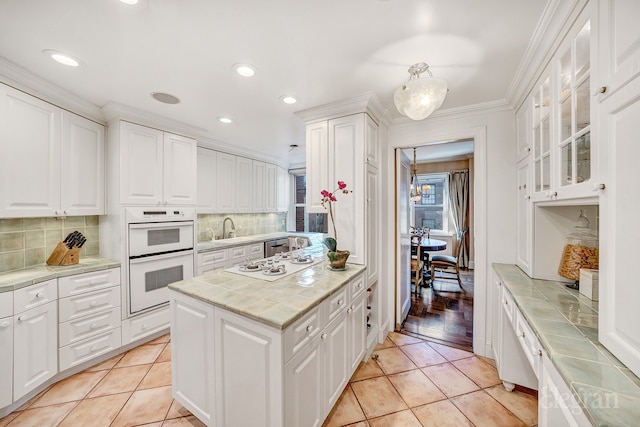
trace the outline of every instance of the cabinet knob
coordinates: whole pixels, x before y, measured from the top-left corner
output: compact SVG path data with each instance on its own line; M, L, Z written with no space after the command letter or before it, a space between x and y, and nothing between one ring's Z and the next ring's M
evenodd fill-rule
M314 328L313 325L308 325L306 329L307 332L311 332Z
M527 147L526 150L527 152L531 152L531 148L529 147Z
M321 335L321 339L324 340L327 338L327 334L325 333Z
M525 338L525 334L524 330L521 334L521 337L524 338Z
M94 323L90 325L90 329L92 329L92 330L97 328L97 324L95 323Z
M142 330L146 330L147 329L147 325L146 324L142 324L141 328Z
M351 307L351 310L355 310L355 305L351 305L350 309Z
M96 346L92 346L90 349L90 352L94 352L98 349L97 348Z
M351 309L353 308L349 308L347 311L348 314L351 314L353 310Z
M594 184L592 188L592 191L596 192L602 190L604 190L606 187L604 183L599 183L601 184Z
M607 89L607 86L601 86L601 87L596 89L593 94L595 95L593 96L599 95L597 94L602 94L606 93Z
M358 288L362 288L363 287L363 283L361 281L358 285Z
M44 296L43 292L38 292L37 294L36 292L35 298L42 298Z
M91 301L90 306L93 307L97 306L99 304L95 301Z
M503 303L506 305L508 305L508 303L506 299L502 301L504 302Z
M69 215L71 211L69 210L71 209L65 209L64 212L65 215Z
M542 354L542 352L539 348L538 350L534 350L533 354L535 355L533 356L540 356L541 358Z
M518 190L521 190L522 188L522 186L518 186Z
M54 212L56 216L57 214L58 216L62 214L62 211L58 210L57 210Z
M532 197L529 195L528 195L524 197L526 198L524 199L528 200Z
M344 304L342 303L344 303L342 299L338 300L337 304L340 306Z
M523 188L526 189L527 187L526 182L524 185L523 183Z
M23 321L24 317L25 316L19 316L17 319L18 323L19 322Z
M5 328L9 326L10 324L10 322L6 321L1 323L0 324L0 328Z
M503 284L501 282L497 282L497 285L500 286Z

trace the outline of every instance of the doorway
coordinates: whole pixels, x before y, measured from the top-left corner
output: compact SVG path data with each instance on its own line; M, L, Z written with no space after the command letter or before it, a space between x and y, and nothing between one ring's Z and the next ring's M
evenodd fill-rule
M407 180L397 179L396 187L397 223L409 221L415 232L429 234L430 239L446 242L445 248L430 250L424 255L424 269L419 272L425 275L418 285L398 282L396 295L404 300L398 306L409 306L409 310L398 313L397 328L406 333L472 351L473 347L474 253L473 225L474 221L474 143L471 139L396 149L396 158L412 156L414 160L409 164L409 176ZM455 277L438 275L431 277L430 259L434 256L448 256L460 260L460 285ZM406 245L398 245L398 265L409 270L408 275L413 274L407 264ZM469 228L469 235L462 244L460 255L457 250L458 244L457 231ZM465 176L464 201L460 200L461 189L459 183L460 174ZM403 271L399 277L408 276ZM409 201L407 193L413 196Z

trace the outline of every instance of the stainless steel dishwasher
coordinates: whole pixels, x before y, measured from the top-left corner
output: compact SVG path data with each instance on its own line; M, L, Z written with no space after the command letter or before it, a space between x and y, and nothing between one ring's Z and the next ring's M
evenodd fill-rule
M267 241L265 243L265 257L270 257L278 253L289 252L289 238L281 238L283 239L278 239Z

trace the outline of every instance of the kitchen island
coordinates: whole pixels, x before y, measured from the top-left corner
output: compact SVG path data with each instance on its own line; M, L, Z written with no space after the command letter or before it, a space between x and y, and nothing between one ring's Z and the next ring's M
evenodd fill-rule
M366 354L367 315L368 295L364 281L365 266L349 264L344 271L331 271L322 252L312 247L304 250L319 261L307 268L274 281L262 280L257 272L255 278L227 271L218 271L169 285L171 312L172 389L174 397L204 423L210 426L297 426L319 426L338 399L351 376Z

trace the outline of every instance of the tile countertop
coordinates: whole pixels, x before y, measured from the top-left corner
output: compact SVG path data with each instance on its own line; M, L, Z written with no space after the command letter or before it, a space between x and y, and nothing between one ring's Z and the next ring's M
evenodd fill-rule
M56 278L107 269L112 268L120 267L120 262L109 259L97 257L82 257L78 264L66 266L50 266L45 264L31 267L24 269L0 274L0 292L6 292L16 290L34 284Z
M598 341L598 304L581 295L577 290L568 289L563 283L544 280L532 279L514 265L494 264L493 267L505 287L513 297L515 302L552 362L593 424L599 426L626 426L637 425L640 418L640 379L628 369Z
M274 233L270 233L216 240L212 241L201 241L197 243L197 252L200 253L223 249L245 245L290 237L307 237L310 239L312 246L318 244L323 245L324 234L320 233L276 232L275 232Z
M347 264L346 271L330 271L327 260L273 282L245 276L221 270L212 272L187 280L170 284L170 289L263 323L269 326L282 330L306 313L366 269L365 265ZM322 249L305 248L304 253L322 254Z

